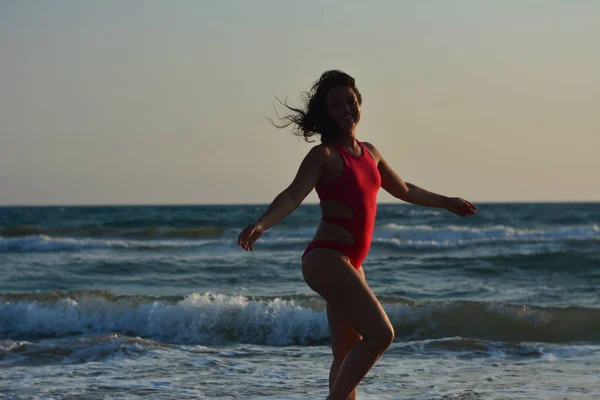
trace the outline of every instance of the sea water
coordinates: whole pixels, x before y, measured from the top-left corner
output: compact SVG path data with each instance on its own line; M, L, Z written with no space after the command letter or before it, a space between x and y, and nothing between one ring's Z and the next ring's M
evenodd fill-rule
M320 216L317 205L304 205L261 237L253 252L245 252L235 243L240 229L264 212L266 205L209 206L0 207L0 399L324 399L327 394L328 371L332 360L324 302L301 280L300 257L316 229ZM600 399L600 203L525 204L480 204L478 215L464 219L446 211L403 204L379 205L372 249L364 265L366 279L385 308L396 331L396 340L359 386L358 399Z

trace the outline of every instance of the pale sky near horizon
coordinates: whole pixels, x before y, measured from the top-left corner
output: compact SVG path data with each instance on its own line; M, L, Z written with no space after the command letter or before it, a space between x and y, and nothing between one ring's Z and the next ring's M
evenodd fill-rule
M355 77L364 100L362 119L357 132L358 139L373 143L404 180L439 193L479 201L600 201L600 23L600 1L534 0L485 2L476 0L362 1L215 0L211 1L38 1L0 0L0 205L40 204L199 204L268 203L291 182L304 155L314 146L270 125L264 117L274 117L274 95L299 106L299 91L307 90L325 69L341 69ZM382 191L380 202L397 201ZM317 201L314 191L306 201Z

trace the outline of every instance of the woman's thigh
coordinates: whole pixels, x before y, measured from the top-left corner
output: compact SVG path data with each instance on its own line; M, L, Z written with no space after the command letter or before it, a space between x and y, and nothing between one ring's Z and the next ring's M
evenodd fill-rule
M349 350L358 342L362 339L361 335L353 328L349 321L344 318L342 314L329 303L327 303L327 315L332 344L332 351L335 357L339 359L343 359ZM364 281L365 279L363 270L361 267L358 271Z
M345 256L334 250L323 248L316 248L304 255L302 269L305 280L310 287L324 298L330 306L362 336L366 339L384 334L388 335L393 333L391 324L383 308L364 279L362 274L353 267Z

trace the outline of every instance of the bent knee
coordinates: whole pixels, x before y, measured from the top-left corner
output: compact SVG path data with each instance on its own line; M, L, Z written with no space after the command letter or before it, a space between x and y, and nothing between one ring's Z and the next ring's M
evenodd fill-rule
M390 346L393 342L395 337L395 333L392 324L386 324L375 331L370 335L366 339L376 344L380 348L384 350Z
M388 347L393 343L395 336L394 327L390 324L388 324L385 328L381 329L381 330L378 336L378 340L381 344L383 346Z

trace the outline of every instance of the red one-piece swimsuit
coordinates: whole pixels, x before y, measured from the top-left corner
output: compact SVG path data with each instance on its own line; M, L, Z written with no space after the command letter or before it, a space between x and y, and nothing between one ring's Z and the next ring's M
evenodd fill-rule
M364 145L364 144L356 140L362 149L362 155L354 156L340 146L333 146L340 154L344 162L343 170L340 176L330 183L315 188L321 201L333 200L341 202L353 212L352 218L322 216L322 220L339 225L350 233L354 239L352 243L346 243L330 240L314 240L309 243L303 255L316 248L328 248L339 252L347 256L354 268L359 270L370 248L375 223L377 194L381 184L381 178L376 163Z

